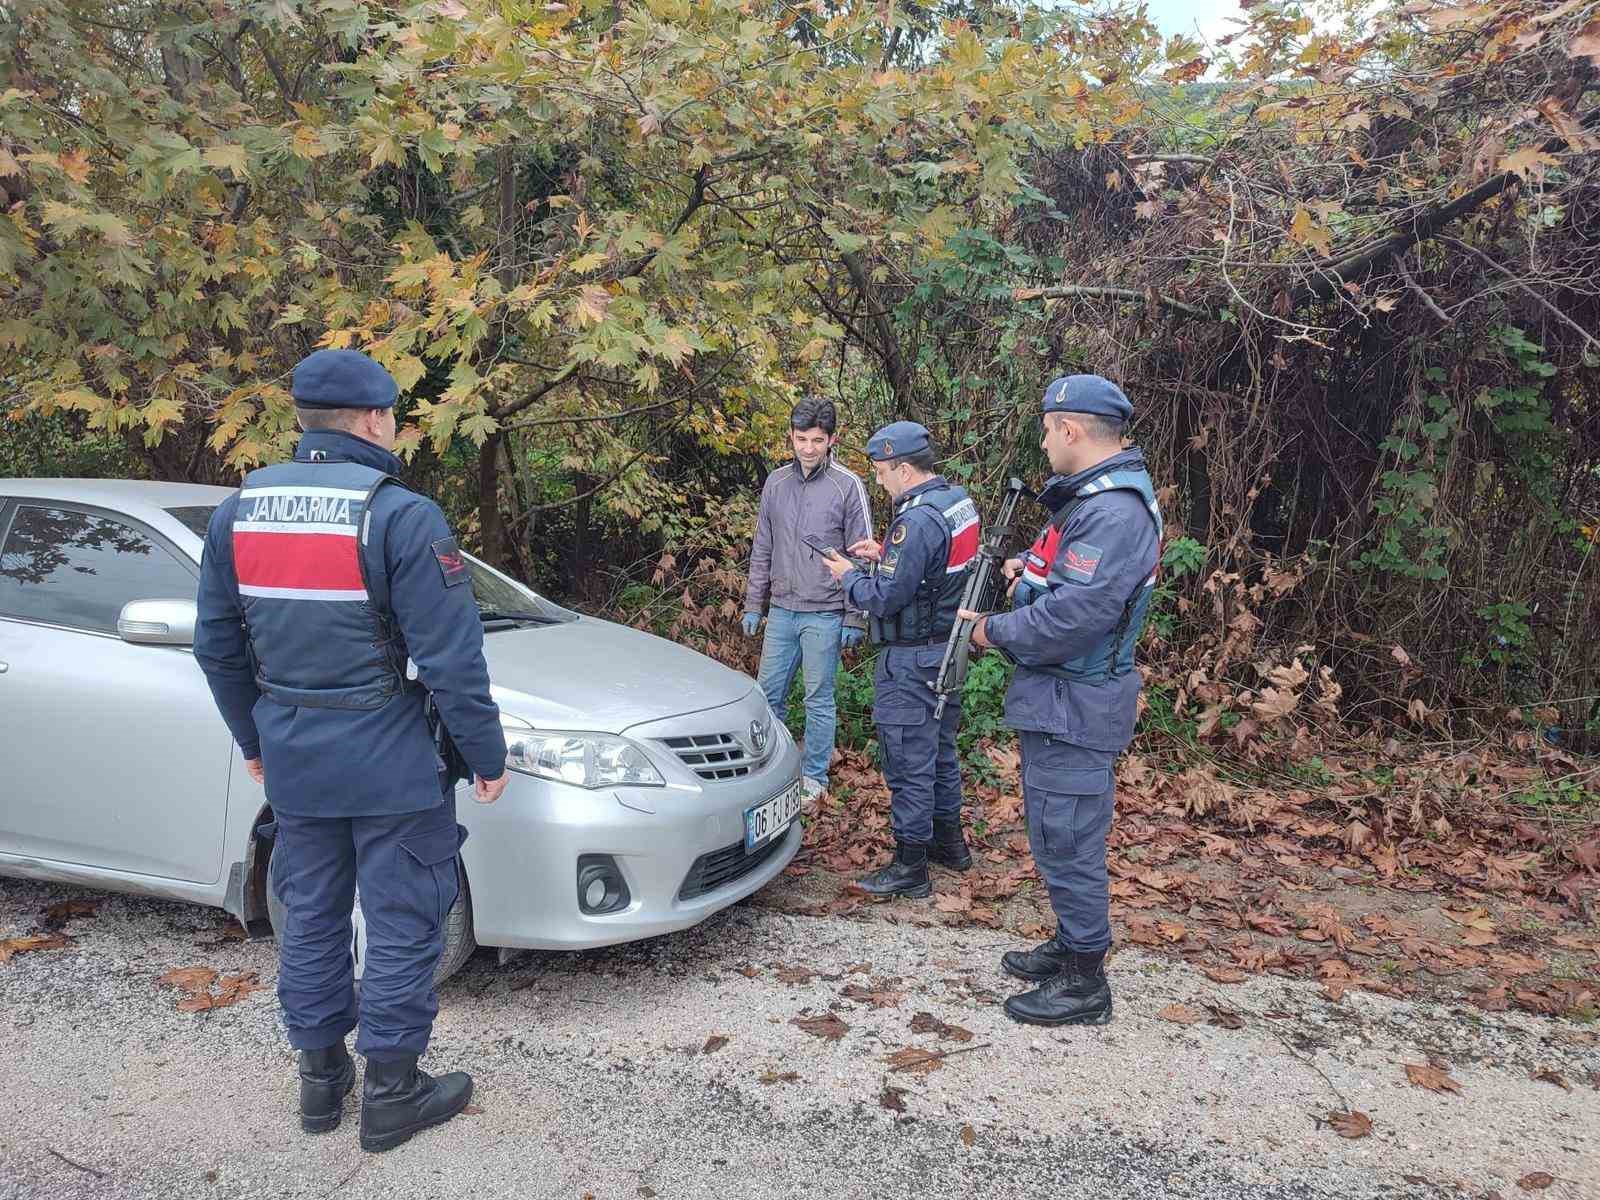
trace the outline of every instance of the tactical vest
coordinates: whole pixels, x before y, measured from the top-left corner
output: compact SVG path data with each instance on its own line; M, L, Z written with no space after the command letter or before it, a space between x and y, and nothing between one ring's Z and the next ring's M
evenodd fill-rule
M975 504L962 487L948 484L919 493L896 509L896 517L908 514L907 520L919 520L936 531L943 549L944 570L932 570L920 581L914 597L904 608L884 618L871 618L871 638L880 644L924 644L947 637L955 621L972 562L978 551L980 539L979 514Z
M232 548L245 625L261 692L281 704L314 708L377 709L413 686L406 681L406 653L388 605L388 585L381 551L371 556L371 499L384 485L405 486L386 473L357 463L293 461L250 471L242 485L232 527Z
M1073 514L1091 497L1113 490L1132 490L1140 495L1155 524L1158 542L1157 566L1125 603L1116 626L1087 653L1055 666L1029 666L1046 674L1078 682L1099 684L1133 670L1135 648L1148 610L1159 566L1163 521L1148 473L1141 467L1113 470L1084 483L1053 517L1023 558L1023 569L1013 596L1013 609L1024 607L1055 588L1069 586L1066 581L1051 578L1064 530ZM1070 547L1065 567L1069 573L1075 568ZM1077 564L1092 576L1096 562Z

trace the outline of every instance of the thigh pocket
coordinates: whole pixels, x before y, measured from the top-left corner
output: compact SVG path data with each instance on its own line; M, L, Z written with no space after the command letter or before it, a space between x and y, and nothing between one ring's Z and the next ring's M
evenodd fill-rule
M875 722L880 725L907 726L921 725L927 718L927 710L922 706L905 703L886 702L874 705L873 714Z
M412 880L418 910L433 921L442 922L457 900L460 888L457 855L466 835L464 827L452 825L431 831L412 835L401 840L396 851L402 877Z
M1036 747L1030 748L1024 773L1024 784L1042 791L1071 796L1097 796L1112 790L1112 771L1100 753L1047 738Z
M1094 800L1110 791L1112 785L1111 768L1105 764L1093 765L1084 761L1095 752L1051 740L1030 749L1024 770L1025 793L1030 793L1029 813L1034 826L1029 833L1046 852L1073 854L1082 838L1081 820L1095 811Z

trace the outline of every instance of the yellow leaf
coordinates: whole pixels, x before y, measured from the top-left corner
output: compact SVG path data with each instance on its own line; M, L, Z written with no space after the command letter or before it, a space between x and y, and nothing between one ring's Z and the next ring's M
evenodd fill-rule
M1545 168L1558 165L1558 159L1534 147L1527 147L1502 157L1498 165L1500 170L1504 172L1516 173L1525 180L1535 176L1542 178Z
M293 151L297 157L308 160L324 156L328 153L328 148L319 132L310 126L302 124L296 127L292 140Z
M603 320L612 299L611 294L603 287L596 285L589 285L582 288L574 311L580 325L594 325Z
M202 157L206 165L219 169L229 169L240 179L248 178L248 157L243 146L233 143L222 143L204 149Z
M984 64L985 56L982 44L973 32L969 29L961 32L952 43L949 54L950 60L957 67L967 71L975 70Z
M0 146L0 178L22 177L24 173L19 163L4 146Z
M1288 231L1291 239L1301 244L1311 246L1320 256L1327 257L1331 252L1331 233L1323 226L1318 224L1307 207L1301 206L1297 209Z
M421 359L407 354L389 363L387 367L402 392L409 391L426 374L426 367Z

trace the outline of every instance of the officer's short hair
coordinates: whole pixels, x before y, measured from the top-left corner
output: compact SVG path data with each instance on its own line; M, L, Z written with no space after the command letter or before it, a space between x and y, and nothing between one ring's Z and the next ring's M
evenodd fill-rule
M369 409L349 408L312 408L296 406L295 410L297 419L302 429L309 431L338 430L348 432L354 429L357 423Z
M835 405L830 401L821 397L809 396L799 401L792 410L790 420L791 429L802 431L820 427L826 435L832 436L837 430L837 414Z
M931 442L925 449L883 460L891 469L901 464L907 464L922 472L935 474L937 462L935 449Z
M1098 414L1079 412L1056 411L1046 414L1046 419L1056 423L1062 420L1070 419L1081 424L1090 437L1098 441L1121 441L1126 428L1126 422L1113 417Z

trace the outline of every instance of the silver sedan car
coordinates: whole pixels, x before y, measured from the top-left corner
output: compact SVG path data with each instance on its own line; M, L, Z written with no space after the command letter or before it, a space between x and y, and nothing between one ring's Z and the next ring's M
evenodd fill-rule
M207 521L228 490L197 485L122 481L0 479L0 873L219 905L256 933L270 932L282 915L268 882L270 808L229 737L191 653L199 561ZM482 563L469 559L473 587L485 625L485 651L508 742L513 781L496 805L477 806L463 787L457 813L470 834L461 852L462 896L449 920L439 979L459 966L476 946L580 950L684 929L758 889L786 867L800 843L801 789L797 746L749 678L693 651L633 629L568 611ZM358 972L364 947L358 900L353 927Z

